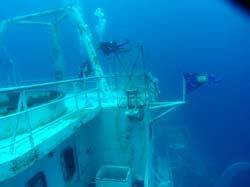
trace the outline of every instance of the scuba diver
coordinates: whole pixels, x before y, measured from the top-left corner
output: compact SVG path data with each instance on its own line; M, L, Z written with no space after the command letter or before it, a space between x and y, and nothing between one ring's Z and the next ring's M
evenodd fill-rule
M107 56L108 56L113 53L117 53L116 52L121 50L123 46L130 44L131 43L127 40L123 41L125 42L119 43L115 41L105 42L100 42L99 49Z
M82 64L81 64L79 69L78 78L84 78L90 76L92 74L92 70L90 61L88 60L87 60Z
M183 73L185 81L186 81L186 92L189 93L195 90L201 86L201 85L208 84L218 83L222 81L222 79L217 77L213 74L207 73L203 74L190 72L187 72Z

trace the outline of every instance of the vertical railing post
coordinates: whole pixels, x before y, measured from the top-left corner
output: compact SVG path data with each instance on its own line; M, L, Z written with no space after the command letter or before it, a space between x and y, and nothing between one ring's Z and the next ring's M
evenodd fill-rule
M79 105L77 95L76 93L74 97L75 102L75 106L77 111L79 110Z
M28 109L27 103L26 99L25 90L23 90L20 92L19 99L17 109L17 113L24 111L25 119L28 126L29 139L31 147L33 148L34 146L34 141L32 131L31 123L30 121L30 117L27 111ZM12 155L14 153L14 149L17 133L20 120L20 115L22 114L19 114L18 113L16 122L15 127L12 138L11 137L11 142L10 151Z
M83 90L85 102L86 105L87 103L87 96L88 98L87 88L86 77L87 79L86 72L83 72L83 80L81 82L83 86Z
M34 146L34 142L32 128L30 120L30 118L29 114L27 110L28 110L27 102L26 98L25 91L23 91L23 102L22 100L23 104L23 109L25 113L25 117L27 122L28 128L29 138L31 147L33 148Z
M14 147L16 139L17 132L19 124L20 116L21 115L17 115L17 119L15 125L15 126L11 140L10 153L13 154L14 152ZM17 113L19 113L22 109L22 97L23 93L22 90L19 94L19 98L17 108Z

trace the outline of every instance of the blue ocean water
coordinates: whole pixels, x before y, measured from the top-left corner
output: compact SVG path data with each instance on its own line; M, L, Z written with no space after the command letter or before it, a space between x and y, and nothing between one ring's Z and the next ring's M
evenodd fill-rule
M226 167L236 162L249 161L250 157L249 143L250 139L250 101L249 97L250 93L250 39L249 35L250 29L250 16L242 12L227 1L212 0L208 1L193 0L187 1L181 0L169 1L157 0L153 1L147 0L111 0L107 1L99 0L82 0L80 3L89 25L93 29L96 23L96 19L93 14L96 8L101 7L105 13L107 20L107 28L104 36L104 40L121 40L128 39L134 43L143 45L148 69L159 78L160 82L162 100L171 99L177 99L181 97L181 89L182 73L187 71L196 72L211 72L223 78L220 84L203 86L188 96L186 105L178 109L166 117L165 121L156 127L159 131L168 129L166 123L183 126L188 129L189 134L196 146L196 150L204 159L209 167L218 177ZM43 79L51 79L53 70L49 35L47 30L38 30L34 28L17 27L13 26L6 35L6 44L16 63L17 77L24 80ZM48 0L26 1L11 0L0 2L0 19L21 15L32 12L74 3L74 1ZM68 75L76 74L80 62L78 57L83 56L71 30L65 25L64 31L69 34L63 40L63 45L66 52L66 66L68 70ZM163 133L157 140L158 154L164 154L166 141ZM11 68L4 64L0 64L0 78L6 82L6 70ZM42 55L48 52L50 56Z

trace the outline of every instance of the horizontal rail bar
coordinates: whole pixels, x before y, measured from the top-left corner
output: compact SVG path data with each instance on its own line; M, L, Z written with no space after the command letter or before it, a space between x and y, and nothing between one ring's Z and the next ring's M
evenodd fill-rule
M156 109L169 107L173 106L177 106L180 105L185 104L185 101L173 101L171 102L164 102L150 103L150 105L156 105L154 106L149 106L149 109Z
M75 98L73 97L78 96L82 94L89 93L93 91L93 92L97 90L97 88L95 88L84 92L82 92L76 95L73 95L69 96L54 100L48 103L42 104L38 106L32 107L26 110L12 114L4 116L0 116L0 120L8 118L13 117L24 114L28 112L34 111L45 107L50 105L54 104L70 99Z
M68 112L52 121L47 123L40 128L32 130L32 132L34 135L38 133L43 129L50 126L59 121L62 120L67 117L74 113L79 111L80 110L84 110L82 109L89 110L95 109L99 106L93 107L88 107L84 106L72 111L68 111ZM30 135L28 134L23 137L13 142L11 142L7 144L0 146L0 149L3 149L9 147L14 144L19 143L23 141L29 137ZM52 102L51 102L42 106L36 107L35 106L34 110L50 105L54 104L54 103L62 101L63 99ZM29 112L33 109L28 109L28 110L21 112L17 114L12 115L11 117L15 116L16 115L20 115L26 112ZM65 100L67 99L71 99L75 97L77 95L73 95L71 96L66 98ZM9 117L10 117L10 115L6 116ZM80 95L79 93L78 95Z
M10 87L0 89L0 93L12 92L14 91L29 90L31 89L44 87L51 86L66 84L71 83L85 81L94 80L98 80L103 78L107 79L112 78L117 78L130 77L127 75L106 75L108 76L97 77L95 76L82 78L72 79L64 80L60 81L56 81L44 83L41 83L29 85L20 86ZM131 77L140 77L144 75L142 75L135 75Z
M51 23L42 22L30 21L19 21L18 24L24 24L31 25L42 26L47 27L51 27L54 25Z
M24 20L30 19L43 17L46 16L50 16L56 14L64 13L64 12L72 9L72 7L70 6L67 7L55 9L53 9L45 11L29 14L22 16L12 18L7 20L7 22L13 23L18 22Z
M77 112L77 110L73 110L75 111L72 111L50 122L43 126L41 127L43 128L32 130L34 135L38 133L44 128L48 127L52 125L58 121L62 120L72 114L76 112ZM3 149L9 147L13 144L19 143L23 141L29 137L30 135L28 134L23 137L15 141L5 145L1 146L0 145L0 149ZM84 109L86 108L84 107L83 107L78 110Z
M0 89L0 93L3 93L17 91L28 90L38 88L50 86L60 85L65 84L77 82L80 82L84 80L94 80L98 78L96 77L88 77L86 78L74 79L59 81L50 82L46 83L35 84L31 85L20 86L5 88Z

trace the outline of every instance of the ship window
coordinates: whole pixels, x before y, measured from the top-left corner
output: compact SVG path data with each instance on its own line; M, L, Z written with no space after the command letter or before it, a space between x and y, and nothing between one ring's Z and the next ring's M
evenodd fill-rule
M74 154L72 147L66 147L68 148L64 149L61 155L62 165L64 177L66 181L70 180L75 173L76 169L75 163Z
M40 172L38 173L34 176L26 183L25 187L47 187L45 175L44 176L43 172Z

